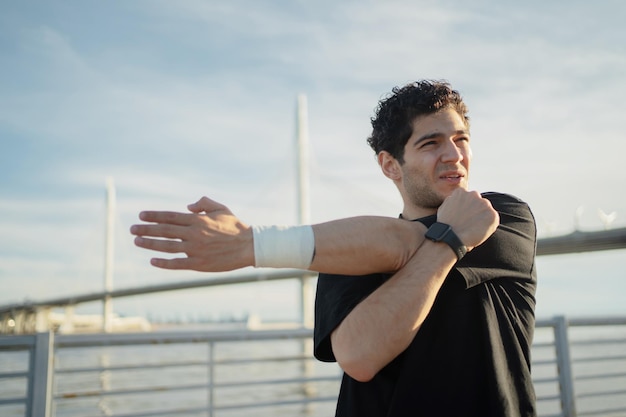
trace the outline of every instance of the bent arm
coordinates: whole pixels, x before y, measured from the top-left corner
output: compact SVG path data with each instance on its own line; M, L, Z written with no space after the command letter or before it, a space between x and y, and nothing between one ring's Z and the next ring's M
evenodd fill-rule
M448 274L457 261L457 254L446 244L425 240L402 268L355 307L343 320L331 334L331 345L336 360L347 374L359 381L368 381L409 346L431 310L438 293ZM454 192L437 211L437 221L449 224L470 249L481 244L496 231L499 221L499 216L488 201L480 198L476 193Z
M369 381L385 366L408 347L426 318L448 273L457 261L456 254L444 244L427 241L423 244L406 265L354 308L331 335L332 350L338 363L345 372L353 378L362 382Z

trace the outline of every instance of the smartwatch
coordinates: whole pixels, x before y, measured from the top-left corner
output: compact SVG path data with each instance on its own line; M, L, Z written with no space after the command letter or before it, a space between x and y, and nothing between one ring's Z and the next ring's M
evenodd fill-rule
M467 248L461 241L448 224L436 222L430 226L425 235L425 237L435 242L442 242L447 244L454 251L459 261L467 252Z

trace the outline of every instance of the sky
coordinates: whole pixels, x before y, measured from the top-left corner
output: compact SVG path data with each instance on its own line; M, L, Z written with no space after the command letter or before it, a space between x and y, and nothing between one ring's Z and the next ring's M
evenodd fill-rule
M297 222L295 166L296 96L307 95L311 223L361 214L397 216L402 205L394 185L382 176L366 140L376 103L394 87L419 79L445 79L461 92L470 109L473 156L470 185L473 190L509 192L528 202L536 216L539 238L586 230L626 226L624 100L626 93L626 3L617 0L529 2L447 0L436 2L408 0L286 1L113 1L101 2L4 2L0 19L0 305L103 290L106 180L113 179L116 193L115 260L114 285L116 289L211 277L197 272L163 271L149 266L150 252L134 247L128 228L137 221L137 212L147 209L186 211L186 205L205 195L226 204L247 224L293 224ZM538 317L626 314L625 251L539 257ZM114 307L119 314L170 317L224 316L254 313L272 319L290 317L298 310L296 281L211 288L115 300ZM603 223L599 210L614 217L610 224Z

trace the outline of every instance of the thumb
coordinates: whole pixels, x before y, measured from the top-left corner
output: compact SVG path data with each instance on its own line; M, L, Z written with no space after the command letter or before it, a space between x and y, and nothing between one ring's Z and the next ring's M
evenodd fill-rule
M187 206L188 210L194 213L199 213L204 212L208 213L213 211L226 209L227 208L223 205L205 196L196 202L192 203Z

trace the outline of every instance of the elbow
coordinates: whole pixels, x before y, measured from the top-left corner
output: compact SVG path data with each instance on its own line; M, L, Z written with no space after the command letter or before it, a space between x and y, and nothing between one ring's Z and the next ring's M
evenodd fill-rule
M388 254L388 256L393 256L394 267L393 271L398 271L407 264L421 246L424 240L423 237L426 231L426 227L419 222L401 220L393 224L398 228L391 235L395 240L391 247L396 247L402 249Z
M352 367L348 369L345 368L340 364L345 373L353 379L359 382L368 382L372 380L376 374L376 373L362 367Z
M367 358L345 352L335 352L335 357L339 365L345 373L353 379L359 382L368 382L373 379L380 369L376 366L371 358Z

